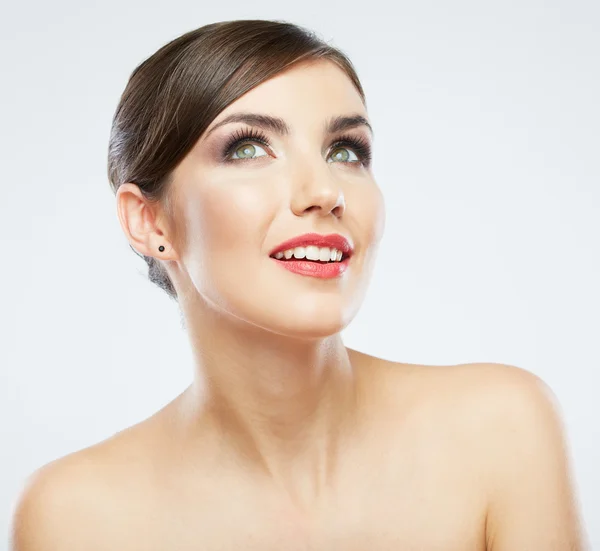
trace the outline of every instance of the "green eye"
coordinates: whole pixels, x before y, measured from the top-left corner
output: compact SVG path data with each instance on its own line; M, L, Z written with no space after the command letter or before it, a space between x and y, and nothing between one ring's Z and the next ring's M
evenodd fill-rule
M236 159L249 159L254 158L254 154L256 153L257 149L264 151L261 146L256 146L250 143L247 143L242 145L232 152L238 155L231 158ZM260 157L265 155L257 155Z
M270 143L262 132L252 129L243 129L233 134L224 145L220 160L225 163L246 160L250 160L269 155L264 148L270 148ZM371 147L368 141L364 138L351 135L343 135L329 147L331 152L326 162L340 163L357 167L369 167L371 162Z
M360 161L356 155L352 150L345 147L340 147L334 150L334 154L330 157L336 161L334 162L355 162ZM350 156L348 152L352 152L355 158L350 160Z

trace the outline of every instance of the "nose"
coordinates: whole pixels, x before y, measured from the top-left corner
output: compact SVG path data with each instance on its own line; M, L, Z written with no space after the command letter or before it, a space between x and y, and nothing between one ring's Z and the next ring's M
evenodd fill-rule
M291 209L296 216L301 216L308 212L316 211L320 215L324 217L331 214L338 218L344 213L346 206L344 194L341 186L334 179L330 174L324 174L317 176L314 172L309 174L305 174L303 179L296 187L291 203Z

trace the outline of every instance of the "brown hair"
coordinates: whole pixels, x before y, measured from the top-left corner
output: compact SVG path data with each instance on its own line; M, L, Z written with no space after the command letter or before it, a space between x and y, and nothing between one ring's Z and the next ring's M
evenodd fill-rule
M223 109L254 87L299 61L325 59L331 60L346 72L366 105L365 95L353 65L344 53L318 38L313 31L284 21L266 20L236 20L212 23L186 33L163 46L133 71L122 95L113 119L108 150L108 179L115 194L121 184L128 182L137 184L146 200L162 203L168 215L173 215L169 192L172 172ZM155 258L141 255L129 245L136 254L143 257L149 267L148 278L177 302L177 293L162 263Z

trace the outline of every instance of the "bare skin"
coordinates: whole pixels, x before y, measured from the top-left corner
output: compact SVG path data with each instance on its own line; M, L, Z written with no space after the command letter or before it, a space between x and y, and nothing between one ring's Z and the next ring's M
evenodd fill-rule
M332 117L368 117L364 103L343 71L328 61L297 65L256 87L227 107L174 172L173 218L158 204L149 204L133 183L121 185L117 197L119 218L128 240L140 253L161 259L176 288L195 359L193 382L185 392L152 417L102 443L51 463L33 475L16 508L12 551L122 551L319 550L580 551L585 547L572 489L564 439L550 393L536 377L520 369L498 365L421 366L384 361L346 348L339 335L357 312L365 292L384 225L383 200L369 164L362 164L351 146L345 145L347 156L332 155L336 136L326 130ZM288 238L308 232L340 233L351 238L355 249L347 271L338 279L322 280L289 272L268 256L271 249ZM252 141L257 157L223 163L222 148L233 129L243 128L239 121L218 126L229 114L258 113L283 120L289 131L265 130L270 145ZM345 131L370 141L368 125L359 123Z
M350 551L377 550L477 551L540 548L560 551L587 549L569 480L568 466L550 470L538 462L538 473L526 462L523 473L510 473L519 478L496 494L495 477L505 472L512 456L522 453L504 401L512 399L513 419L526 426L526 437L535 437L522 414L531 408L524 401L547 403L537 378L523 370L499 364L470 364L450 366L427 366L388 362L348 349L354 370L360 375L359 408L352 416L354 424L343 443L331 472L304 502L275 481L240 462L237 454L209 433L195 454L188 407L189 389L151 417L105 441L48 464L33 475L16 513L14 551L55 549L101 551L162 551L166 549L208 551L220 549L327 551L336 548ZM542 449L533 451L532 461L548 462L545 454L560 452L561 439L541 440ZM553 427L553 416L543 415L535 429ZM511 510L495 509L502 499L509 499Z

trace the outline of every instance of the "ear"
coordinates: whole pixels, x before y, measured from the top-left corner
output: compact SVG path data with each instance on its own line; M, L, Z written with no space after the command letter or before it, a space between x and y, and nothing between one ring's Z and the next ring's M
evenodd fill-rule
M158 202L152 202L145 198L138 185L131 183L124 183L118 188L116 196L118 218L122 228L131 246L141 254L150 257L155 257L161 260L175 260L177 257L170 241L168 229L162 220L163 216ZM158 251L161 245L166 249L162 252Z

